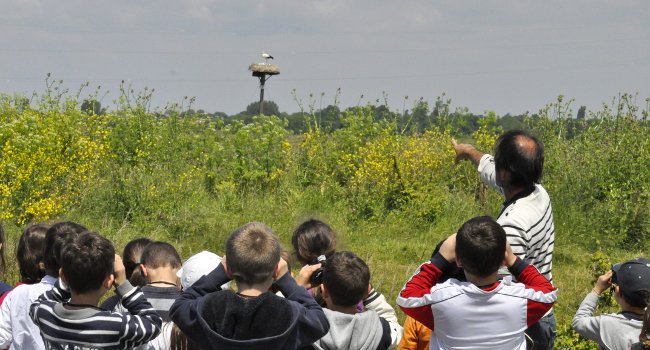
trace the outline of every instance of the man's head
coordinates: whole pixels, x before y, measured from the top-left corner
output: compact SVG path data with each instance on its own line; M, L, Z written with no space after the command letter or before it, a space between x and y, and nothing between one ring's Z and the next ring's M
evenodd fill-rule
M456 248L455 246L456 259L463 268L465 272L480 277L486 277L497 271L504 261L506 246L506 236L505 232L501 226L489 216L482 216L473 218L464 223L459 230L456 236Z
M496 141L494 158L496 171L505 171L509 173L509 181L508 185L516 187L527 187L540 182L542 177L544 161L544 148L542 143L538 141L535 137L521 130L511 130L501 135Z
M109 289L113 280L112 275L114 270L115 252L114 248L111 242L107 239L94 232L86 231L79 234L64 244L61 250L61 265L62 279L69 285L71 290L77 294L92 292L102 288Z
M46 273L47 275L54 276L58 276L60 265L60 259L61 249L64 244L78 234L87 230L84 226L70 221L53 224L47 231L43 251L43 257Z
M332 303L338 306L345 307L350 307L359 303L367 292L370 281L370 270L364 261L354 254L350 252L336 252L324 262L323 283L325 289L325 293Z
M238 284L245 284L250 286L272 282L274 272L280 259L281 253L281 246L277 237L269 227L259 222L251 222L239 228L232 233L226 243L226 267L228 272Z
M623 298L629 305L634 307L645 308L650 301L650 261L643 258L638 258L626 262L614 265L612 269L614 273L611 282L618 286L618 291Z

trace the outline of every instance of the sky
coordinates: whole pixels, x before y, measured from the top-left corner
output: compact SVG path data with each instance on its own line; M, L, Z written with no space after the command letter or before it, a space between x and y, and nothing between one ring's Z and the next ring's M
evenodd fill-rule
M196 99L191 108L234 115L259 98L259 82L248 70L249 64L261 62L260 52L272 53L282 73L267 80L264 99L275 101L282 112L316 109L335 103L344 108L360 104L386 102L392 110L410 109L420 97L431 103L444 92L452 101L452 108L463 106L476 114L494 110L497 114L535 112L561 95L573 99L574 113L582 105L596 111L621 93L638 93L637 103L644 107L650 94L650 2L625 0L469 1L304 0L300 1L222 0L65 0L1 0L0 5L0 94L44 92L47 73L74 92L86 81L90 85L81 92L82 98L93 94L98 86L103 107L113 107L122 80L140 92L146 87L155 89L152 105L162 108L169 103L183 103L185 95Z

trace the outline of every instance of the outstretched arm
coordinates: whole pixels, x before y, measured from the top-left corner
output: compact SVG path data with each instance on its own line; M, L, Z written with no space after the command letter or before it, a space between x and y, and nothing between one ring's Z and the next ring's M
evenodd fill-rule
M470 160L477 168L481 159L485 153L478 151L473 145L469 144L463 144L465 143L458 144L456 140L452 138L452 144L456 153L456 164L462 160Z

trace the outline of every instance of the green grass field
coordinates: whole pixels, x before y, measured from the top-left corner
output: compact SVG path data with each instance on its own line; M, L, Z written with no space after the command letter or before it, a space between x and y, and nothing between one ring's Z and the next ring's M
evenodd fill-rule
M28 222L73 220L109 237L119 251L132 238L144 236L173 243L184 258L205 249L221 254L230 231L249 221L262 221L273 228L289 251L291 231L303 220L314 216L329 223L337 231L340 249L353 251L364 259L371 268L373 284L393 303L400 289L418 265L428 259L436 244L459 228L464 221L478 215L497 215L502 199L497 194L480 186L476 170L467 164L454 165L450 141L452 136L474 143L487 152L501 130L488 118L475 133L464 135L444 126L422 133L402 134L390 123L374 120L367 107L352 109L345 114L342 128L327 133L316 129L301 135L288 135L285 122L275 117L256 117L251 124L227 124L174 114L162 117L133 106L104 116L85 115L76 104L20 108L7 96L0 105L2 161L0 168L0 209L7 235L4 247L8 262L3 281L16 283L18 275L14 255L16 238ZM650 128L638 109L593 111L591 119L580 121L544 116L529 119L528 128L545 143L546 157L544 183L553 201L556 235L553 275L560 292L557 306L558 334L557 348L589 348L594 347L570 331L570 321L584 295L590 291L596 276L612 263L649 254L650 230Z

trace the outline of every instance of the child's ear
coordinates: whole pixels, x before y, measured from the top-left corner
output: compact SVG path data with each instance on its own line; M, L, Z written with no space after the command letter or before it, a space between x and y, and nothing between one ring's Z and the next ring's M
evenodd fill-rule
M321 294L324 299L327 298L328 298L328 293L327 289L324 284L320 284L322 285L319 285L320 291L321 289Z
M59 278L67 285L68 285L66 277L65 278L63 270L61 267L59 270Z
M102 283L102 287L108 290L113 286L113 283L115 279L114 274L109 274Z
M143 277L147 278L148 277L148 273L145 265L143 264L139 264L139 267L142 273Z
M457 257L456 256L455 262L457 266L457 267L462 268L462 261Z
M272 278L275 280L279 277L280 271L281 270L280 265L282 259L280 259L280 261L276 265L273 271Z
M223 265L226 275L232 280L233 278L232 273L226 260L225 257L224 257L221 262L222 266Z

